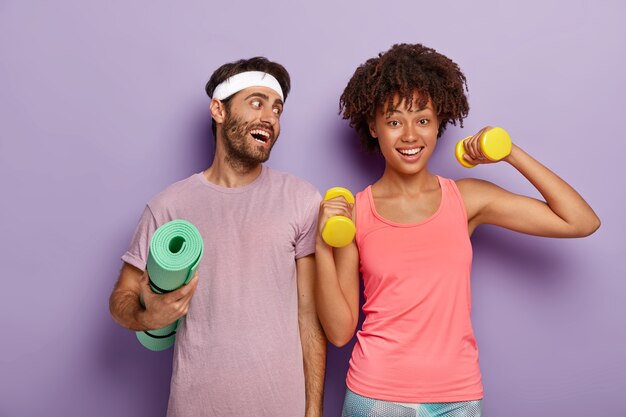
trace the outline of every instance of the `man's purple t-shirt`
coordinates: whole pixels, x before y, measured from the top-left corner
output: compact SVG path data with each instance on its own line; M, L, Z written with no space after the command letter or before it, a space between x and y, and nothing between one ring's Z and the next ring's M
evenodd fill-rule
M194 224L202 234L205 250L199 269L199 283L188 312L177 331L168 412L168 417L233 416L250 415L280 417L304 416L305 395L302 353L298 323L298 303L296 273L296 259L312 254L315 247L316 224L321 196L311 184L294 176L264 167L258 179L241 188L224 188L208 182L201 172L172 185L149 202L141 218L128 251L123 255L122 260L140 269L145 269L150 238L158 226L174 219L184 219Z

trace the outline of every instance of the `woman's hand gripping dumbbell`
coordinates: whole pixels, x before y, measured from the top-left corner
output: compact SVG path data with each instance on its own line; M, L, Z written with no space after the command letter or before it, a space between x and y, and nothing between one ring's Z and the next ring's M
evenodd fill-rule
M352 209L354 202L354 197L350 191L342 187L333 187L327 191L320 209L322 214L320 218L320 223L322 239L329 245L333 247L344 247L351 243L355 235L355 226L352 220Z
M510 154L512 147L512 142L509 135L504 129L497 127L493 128L489 127L485 127L479 131L476 135L467 137L458 142L455 148L455 155L460 164L467 168L471 168L480 163L487 163L499 161Z

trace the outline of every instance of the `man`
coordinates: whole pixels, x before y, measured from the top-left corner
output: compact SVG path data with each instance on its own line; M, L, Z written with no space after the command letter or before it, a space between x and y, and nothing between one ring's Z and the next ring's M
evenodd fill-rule
M214 72L206 86L207 94L212 98L210 106L216 143L213 162L208 169L172 185L149 202L136 230L129 249L123 256L124 265L110 299L111 314L122 326L137 331L159 329L183 316L177 332L168 413L168 417L227 416L310 417L322 415L322 404L326 341L317 318L313 300L314 258L317 214L321 197L312 185L291 175L273 170L264 165L280 133L280 118L290 86L289 73L279 64L257 57L223 65ZM171 293L160 295L150 292L145 268L150 238L159 225L178 218L190 221L199 229L205 245L204 256L196 276L185 286Z

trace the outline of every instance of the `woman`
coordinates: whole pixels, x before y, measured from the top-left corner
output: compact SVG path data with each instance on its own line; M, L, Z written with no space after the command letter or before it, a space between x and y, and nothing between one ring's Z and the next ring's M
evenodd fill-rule
M430 173L428 162L447 123L462 123L469 110L465 76L454 62L432 49L419 45L400 44L359 66L340 97L341 112L358 134L366 150L379 150L385 160L385 169L381 178L358 194L353 207L340 197L321 203L316 253L317 270L316 291L318 315L328 338L335 346L343 346L353 337L358 319L359 291L359 269L364 279L364 322L350 361L343 416L480 416L483 392L476 345L470 321L470 277L472 250L469 237L480 224L491 224L527 234L551 237L582 237L593 233L601 223L591 208L571 186L514 144L509 155L500 161L516 168L543 196L546 202L511 193L489 182L475 179L450 180ZM336 215L352 217L357 229L355 241L345 248L330 248L320 236L328 217ZM465 160L472 164L494 163L483 155L479 146L479 137L492 128L486 127L465 141Z

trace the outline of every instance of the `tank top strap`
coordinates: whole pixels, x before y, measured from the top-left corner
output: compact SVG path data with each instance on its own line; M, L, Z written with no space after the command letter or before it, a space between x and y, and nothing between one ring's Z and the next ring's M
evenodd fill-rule
M445 211L453 214L467 225L467 212L461 195L455 181L453 179L438 177L442 191L442 205L446 204Z
M356 227L356 234L355 239L358 246L360 247L361 239L369 233L379 223L376 218L372 204L372 197L371 184L362 191L356 194L355 199L355 207L356 219L355 223Z

